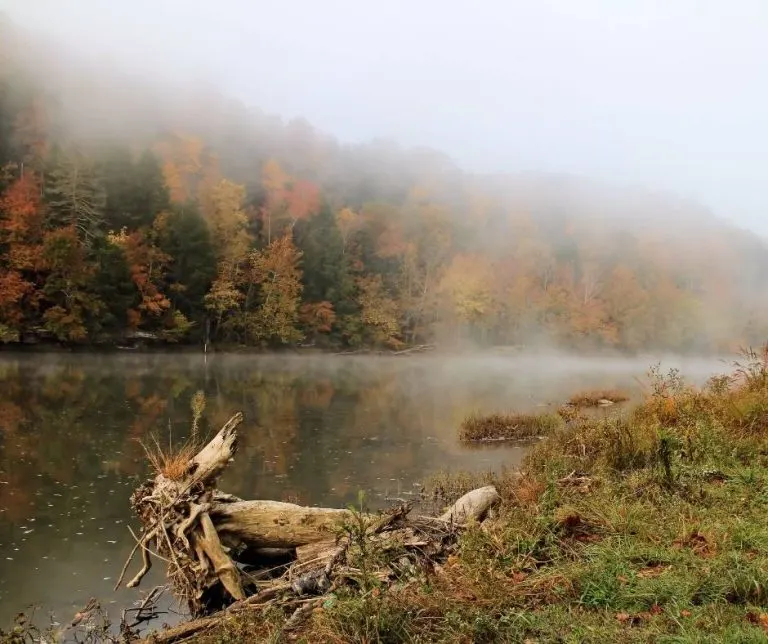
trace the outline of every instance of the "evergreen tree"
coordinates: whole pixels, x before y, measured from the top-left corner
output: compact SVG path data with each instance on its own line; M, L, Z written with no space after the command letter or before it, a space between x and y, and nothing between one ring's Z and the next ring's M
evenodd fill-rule
M150 226L157 214L169 208L169 196L158 159L149 151L145 151L135 162L127 147L115 146L106 151L101 166L106 194L104 213L106 228L117 231L125 228L130 231Z
M325 301L332 305L337 320L356 312L357 308L355 301L355 286L350 267L350 258L344 251L343 241L332 211L328 205L324 204L319 213L310 219L298 222L295 228L296 244L303 254L303 300L314 305ZM334 335L338 337L340 329L334 324Z
M184 313L187 318L198 323L198 329L202 328L202 322L205 317L204 299L216 274L216 262L209 230L196 207L189 205L182 207L175 207L169 215L159 240L161 250L171 258L166 276L167 290L174 307Z
M74 149L64 151L58 147L54 152L45 187L45 193L49 208L48 225L50 229L69 227L75 227L79 238L87 243L91 242L95 236L103 232L104 210L106 203L106 193L92 163L79 151Z

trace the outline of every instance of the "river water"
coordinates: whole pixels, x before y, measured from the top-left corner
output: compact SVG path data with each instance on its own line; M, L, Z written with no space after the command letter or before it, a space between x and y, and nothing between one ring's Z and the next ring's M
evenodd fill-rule
M137 590L111 590L133 542L127 526L137 527L127 503L132 491L148 474L141 442L155 435L163 444L180 442L189 434L192 396L201 389L207 399L200 430L211 435L238 409L245 414L237 457L220 481L221 489L245 498L266 498L340 507L355 500L360 489L365 491L371 507L384 506L391 497L407 498L417 492L420 479L442 470L485 470L516 466L524 454L524 446L461 447L455 436L461 419L472 411L537 410L560 403L576 390L595 387L622 387L639 396L641 379L655 359L588 359L558 356L513 356L483 355L448 357L263 356L163 354L5 354L0 354L0 628L7 628L16 614L36 606L36 621L45 623L51 614L64 623L93 596L114 616L141 597ZM727 369L721 360L663 359L663 367L678 367L694 382ZM148 589L163 582L161 566L157 564L141 586ZM173 623L179 618L170 613L164 620Z

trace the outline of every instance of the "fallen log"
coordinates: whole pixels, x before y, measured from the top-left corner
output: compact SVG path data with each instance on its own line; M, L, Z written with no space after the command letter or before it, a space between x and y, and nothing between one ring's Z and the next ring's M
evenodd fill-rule
M411 553L415 558L435 555L453 546L458 529L469 522L481 521L500 499L493 485L468 492L439 517L410 516L411 505L405 503L384 514L367 514L345 509L309 507L269 500L243 500L215 489L216 479L233 458L237 449L237 428L244 416L237 412L200 451L182 450L176 460L165 455L150 459L160 467L154 478L141 485L131 497L132 506L143 526L134 549L118 581L118 587L135 552L141 550L142 568L126 586L136 587L151 566L151 557L156 555L166 563L171 588L178 599L186 602L192 617L203 617L228 606L233 610L259 604L271 587L290 590L295 595L322 594L345 576L354 578L356 568L345 563L345 558L374 547L383 552ZM195 630L188 626L178 628L179 637L187 637ZM391 571L377 571L377 578L386 579ZM212 617L205 617L199 628L207 628ZM167 635L158 641L172 641L176 636Z
M430 351L436 348L436 344L422 344L402 350L390 352L392 356L403 356Z
M216 525L217 530L225 540L246 542L257 547L296 547L323 540L333 534L339 523L350 516L349 510L300 506L295 504L273 501L254 500L235 503L216 503L211 509L210 514Z

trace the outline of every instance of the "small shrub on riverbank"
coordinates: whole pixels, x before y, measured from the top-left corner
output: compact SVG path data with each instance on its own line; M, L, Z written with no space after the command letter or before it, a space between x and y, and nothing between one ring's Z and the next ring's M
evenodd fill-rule
M569 402L572 405L578 407L595 407L610 403L621 403L629 400L629 396L626 392L616 389L608 389L604 390L591 390L578 392L570 397Z
M459 434L460 441L475 441L516 440L548 435L563 424L560 417L554 414L533 414L511 413L506 414L497 413L488 415L472 414L465 418L460 427Z

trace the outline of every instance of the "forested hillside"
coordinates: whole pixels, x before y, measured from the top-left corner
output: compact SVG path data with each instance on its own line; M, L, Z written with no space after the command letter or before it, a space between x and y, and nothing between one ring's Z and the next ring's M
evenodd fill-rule
M442 346L536 344L586 349L717 351L765 340L768 318L763 286L768 275L765 241L717 220L703 208L649 192L600 186L583 179L542 175L472 176L435 151L405 149L384 141L345 146L301 121L284 122L209 91L136 77L106 64L82 61L0 20L0 342L13 343L45 340L72 343L120 342L139 331L167 342L276 347L289 345L394 347L436 341Z

